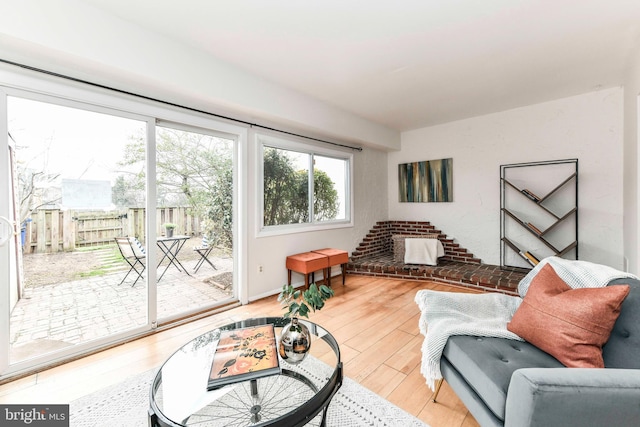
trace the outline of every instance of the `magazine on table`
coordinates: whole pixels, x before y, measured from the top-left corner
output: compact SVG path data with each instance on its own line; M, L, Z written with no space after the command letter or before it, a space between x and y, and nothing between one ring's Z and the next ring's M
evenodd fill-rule
M228 384L262 377L281 373L280 370L274 326L269 324L224 331L222 331L213 359L208 384L208 390L216 389Z

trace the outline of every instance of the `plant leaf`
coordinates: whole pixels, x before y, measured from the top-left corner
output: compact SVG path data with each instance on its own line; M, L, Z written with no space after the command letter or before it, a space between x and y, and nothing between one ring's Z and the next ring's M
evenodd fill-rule
M299 316L306 317L308 318L309 309L307 305L303 303L299 305L299 310L298 312Z

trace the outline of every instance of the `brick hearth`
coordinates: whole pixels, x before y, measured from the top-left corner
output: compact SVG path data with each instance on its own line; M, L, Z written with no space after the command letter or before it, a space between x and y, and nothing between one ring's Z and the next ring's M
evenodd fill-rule
M524 277L525 272L502 269L500 266L484 264L466 249L462 247L428 222L408 221L381 221L375 225L352 254L346 270L350 273L354 274L417 280L431 280L490 291L511 294L515 294L518 283ZM400 261L394 261L392 236L396 234L410 235L437 234L445 249L445 255L440 259L438 266L416 265L405 264Z

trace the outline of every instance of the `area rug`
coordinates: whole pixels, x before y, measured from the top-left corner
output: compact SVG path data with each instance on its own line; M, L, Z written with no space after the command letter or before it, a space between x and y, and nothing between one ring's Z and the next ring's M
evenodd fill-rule
M71 402L70 407L70 427L137 427L148 426L149 393L155 370L151 370L133 377L123 382L88 395ZM341 387L330 403L327 418L327 426L353 427L368 426L389 426L428 427L425 423L350 379L345 377Z

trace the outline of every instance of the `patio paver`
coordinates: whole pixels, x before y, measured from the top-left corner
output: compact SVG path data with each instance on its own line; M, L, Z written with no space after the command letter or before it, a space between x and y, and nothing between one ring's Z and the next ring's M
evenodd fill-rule
M59 284L26 288L23 296L12 311L10 326L11 363L58 349L101 338L146 324L146 285L141 281L131 288L132 274L123 285L118 285L127 270L123 270L108 274ZM186 311L200 308L204 305L229 299L232 289L223 289L205 280L233 271L233 260L229 258L212 258L217 270L205 266L193 275L196 260L181 261L192 277L171 266L158 285L158 315L160 319Z

